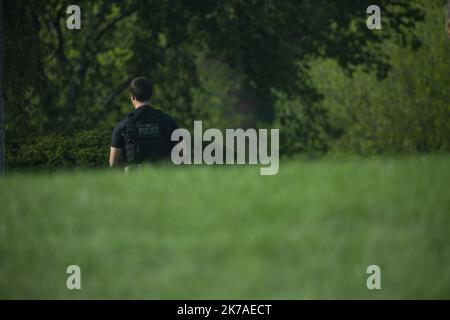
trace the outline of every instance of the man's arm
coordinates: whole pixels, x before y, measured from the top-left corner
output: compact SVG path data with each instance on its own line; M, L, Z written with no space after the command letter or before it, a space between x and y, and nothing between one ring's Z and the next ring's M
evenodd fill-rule
M116 168L121 164L121 160L122 150L125 144L124 139L121 131L122 125L120 122L114 129L112 134L110 152L109 160L109 164L111 168Z
M111 147L110 150L109 164L111 168L114 168L119 166L122 152L122 149L120 148Z

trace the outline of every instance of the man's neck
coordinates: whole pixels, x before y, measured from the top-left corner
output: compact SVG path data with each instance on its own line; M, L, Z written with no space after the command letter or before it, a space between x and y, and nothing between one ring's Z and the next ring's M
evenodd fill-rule
M139 102L134 105L135 110L136 109L142 106L146 105L150 105L149 102L150 101L145 101L147 102Z

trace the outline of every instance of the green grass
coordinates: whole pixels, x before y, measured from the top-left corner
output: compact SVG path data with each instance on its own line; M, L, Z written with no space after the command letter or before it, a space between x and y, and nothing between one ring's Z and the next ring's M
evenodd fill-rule
M99 298L264 299L355 298L359 299L402 298L450 298L450 156L439 156L384 160L334 160L282 162L277 176L260 176L257 166L165 168L149 169L128 176L110 171L93 171L45 175L15 174L0 181L0 298ZM82 291L66 289L66 267L74 263L82 268ZM368 290L366 286L366 267L372 264L380 265L382 290Z

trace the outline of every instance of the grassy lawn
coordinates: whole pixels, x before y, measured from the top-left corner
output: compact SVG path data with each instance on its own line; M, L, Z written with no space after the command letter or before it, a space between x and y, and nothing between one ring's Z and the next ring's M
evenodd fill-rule
M260 176L258 166L164 168L148 169L127 176L111 171L86 171L52 174L14 174L0 181L0 298L101 298L260 299L359 298L365 299L396 298L450 298L450 156L438 156L397 159L294 161L282 162L277 176ZM69 291L66 287L66 267L73 264L80 265L82 272L82 290ZM368 290L366 286L366 268L373 263L381 267L381 290Z

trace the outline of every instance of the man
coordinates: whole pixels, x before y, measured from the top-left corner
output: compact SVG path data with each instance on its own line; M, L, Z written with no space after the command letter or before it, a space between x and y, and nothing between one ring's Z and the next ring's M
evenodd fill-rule
M165 159L169 159L171 151L176 142L171 142L171 136L173 131L178 128L177 122L170 116L154 108L150 104L150 99L152 96L152 83L148 78L140 77L133 80L130 85L130 92L131 102L135 110L122 120L118 124L113 131L110 152L109 164L112 168L117 167L121 164L122 154L128 164L141 164L147 162L152 162Z

